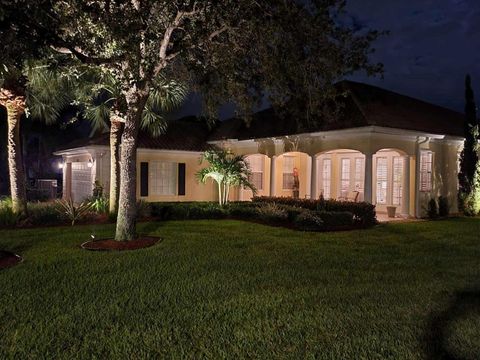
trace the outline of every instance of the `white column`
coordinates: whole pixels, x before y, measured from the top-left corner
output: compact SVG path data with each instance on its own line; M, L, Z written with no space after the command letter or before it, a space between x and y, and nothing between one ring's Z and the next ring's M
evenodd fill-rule
M276 175L275 177L276 169L276 162L277 156L273 156L271 157L270 172L270 196L275 196L276 192L276 185L275 187L276 179Z
M410 156L405 156L404 173L404 193L403 200L404 198L403 211L403 215L409 217L410 211Z
M419 146L417 144L417 148L415 160L415 207L414 211L415 217L419 218L421 216L420 211L420 193L419 189L420 185L420 157L421 151Z
M312 174L311 179L311 197L312 199L316 199L318 197L317 194L317 186L318 178L317 180L318 175L317 162L317 158L316 156L312 156L312 165L311 170Z
M364 185L364 201L369 203L373 203L372 192L373 176L372 171L373 173L373 155L370 153L366 153L365 156L365 164Z
M63 182L63 200L67 200L71 199L72 193L72 164L71 162L67 162L64 166L63 171L64 172L63 177L64 181Z
M313 166L313 161L314 157L310 156L307 155L307 160L306 179L306 187L305 198L311 198L312 176L313 172L313 170L312 172Z

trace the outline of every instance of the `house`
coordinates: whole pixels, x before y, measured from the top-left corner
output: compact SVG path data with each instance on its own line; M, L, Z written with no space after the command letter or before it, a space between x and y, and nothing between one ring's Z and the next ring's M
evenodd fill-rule
M395 206L398 214L407 217L421 216L429 200L441 196L447 197L452 211L457 211L457 179L459 155L463 145L463 114L373 86L344 80L338 86L349 92L343 99L344 105L340 115L335 121L325 121L308 129L299 129L294 118L277 118L270 108L254 115L248 125L241 119L234 118L221 122L212 131L192 117L173 122L166 134L155 139L140 133L137 161L137 193L139 198L148 201L213 201L217 199L216 187L212 184L203 185L196 182L195 173L203 166L198 162L202 152L213 146L230 149L233 153L246 155L252 169L252 179L258 190L258 195L275 196L293 196L294 172L298 172L299 198L342 198L354 201L366 201L375 204L379 213L385 212L387 206ZM64 196L79 201L91 194L93 181L98 180L108 190L110 159L107 134L97 138L81 141L56 152L64 161ZM232 192L232 200L249 200L253 193L249 190L240 188Z

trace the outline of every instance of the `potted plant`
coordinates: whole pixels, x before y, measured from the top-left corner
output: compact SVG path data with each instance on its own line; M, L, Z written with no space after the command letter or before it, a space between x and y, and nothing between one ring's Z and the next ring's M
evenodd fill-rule
M386 207L387 209L387 214L389 218L395 218L396 216L396 206L393 206L391 205Z

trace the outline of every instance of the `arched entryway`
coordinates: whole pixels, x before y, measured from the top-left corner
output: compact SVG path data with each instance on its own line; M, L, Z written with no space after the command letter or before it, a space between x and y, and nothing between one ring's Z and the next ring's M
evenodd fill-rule
M372 188L373 192L372 201L375 205L378 213L387 213L387 207L396 207L396 215L408 215L409 211L410 197L410 170L409 157L404 151L397 149L382 149L373 154L373 181Z
M270 196L270 165L271 159L263 154L250 154L245 157L246 161L249 165L251 173L249 181L254 185L257 190L256 196ZM238 200L243 201L249 201L253 196L252 190L245 188L241 187L239 190Z
M312 166L312 159L308 154L301 152L288 152L272 158L273 163L271 167L273 178L271 182L271 196L277 196L289 197L310 198L311 196Z
M365 177L365 155L358 151L351 149L336 149L320 153L315 156L312 193L316 198L322 196L326 199L340 199L352 201L364 201Z

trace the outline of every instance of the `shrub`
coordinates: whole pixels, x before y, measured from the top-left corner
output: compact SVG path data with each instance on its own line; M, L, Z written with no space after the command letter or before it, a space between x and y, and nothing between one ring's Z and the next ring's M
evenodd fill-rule
M95 197L90 201L92 210L99 214L107 214L109 211L109 199L108 199L104 197L99 197L95 198Z
M438 218L438 206L436 201L433 197L428 203L427 210L427 215L429 219L434 219Z
M260 219L268 223L278 223L285 222L288 218L288 214L286 210L280 206L274 203L267 203L257 208L257 212Z
M147 202L143 200L139 200L138 202L137 200L137 217L140 218L147 218L151 216L152 214L152 212L151 203ZM107 211L109 211L108 205L107 207Z
M259 213L258 212L258 205L250 202L244 203L246 202L241 202L243 203L230 203L228 209L229 216L236 217L243 219L253 219L257 217L258 217Z
M10 198L6 198L1 200L0 201L0 227L12 227L16 225L19 221L21 217L17 214L15 214L12 208L12 203Z
M323 222L325 228L329 229L333 229L347 227L352 227L354 224L353 213L346 211L321 211L315 213Z
M304 208L311 210L334 212L338 212L347 211L353 214L353 218L355 225L363 227L369 227L375 225L377 222L376 217L375 206L369 203L363 202L359 202L339 201L331 199L327 200L323 199L296 199L288 197L254 197L253 201L257 203L273 203Z
M186 218L193 219L218 219L225 218L228 214L227 210L222 207L218 204L214 203L207 203L205 204L199 204L197 205L193 204L187 207L188 213Z
M294 206L283 206L284 210L286 211L288 216L288 220L293 223L299 215L300 215L306 212L308 212L310 211L303 208Z
M38 202L36 203L28 203L28 209L29 215L25 222L29 225L56 225L62 223L67 220L65 214L61 211L59 211L59 206L55 203L42 203Z
M324 228L324 223L322 219L318 215L311 211L304 211L297 215L294 221L295 226L298 230L307 231L322 231Z
M450 211L450 207L448 202L448 198L444 197L445 196L440 196L438 199L438 208L439 216L443 217L447 217L448 216Z
M60 214L64 215L71 223L72 227L77 221L86 217L91 209L91 203L86 201L78 205L75 205L72 199L67 200L57 200L58 207L57 210Z

